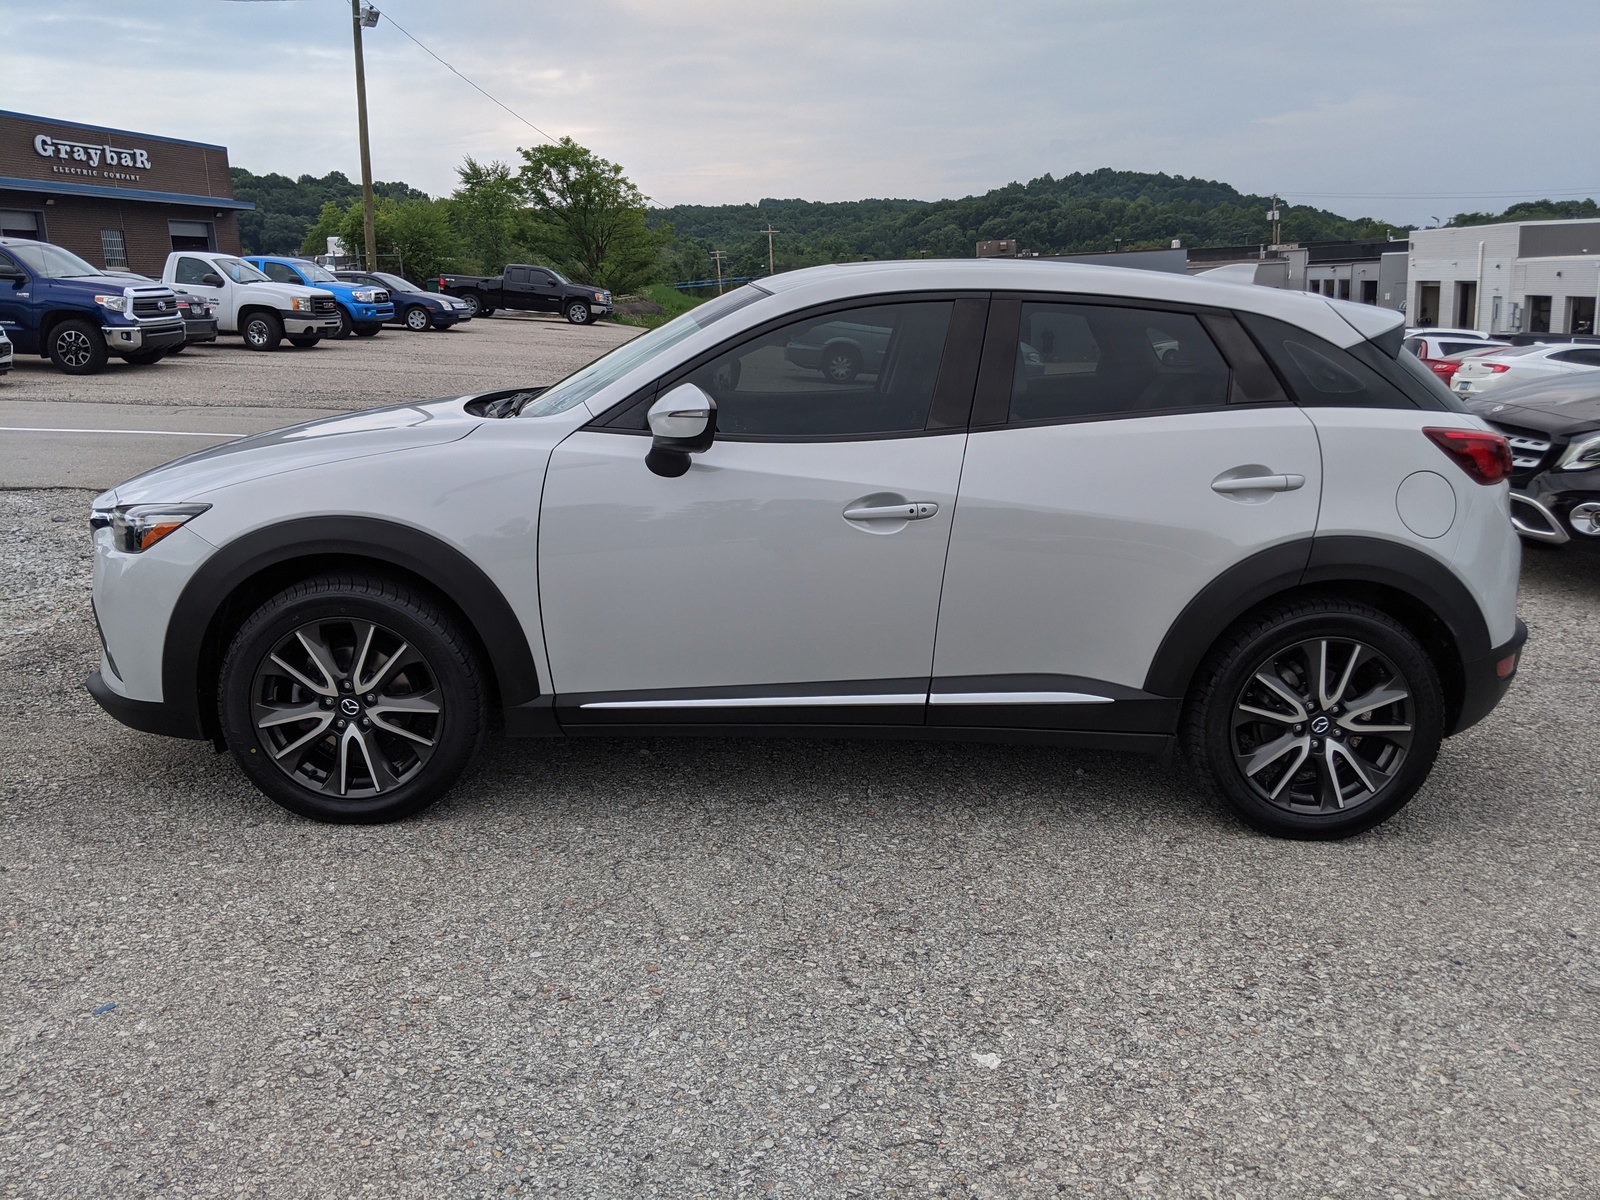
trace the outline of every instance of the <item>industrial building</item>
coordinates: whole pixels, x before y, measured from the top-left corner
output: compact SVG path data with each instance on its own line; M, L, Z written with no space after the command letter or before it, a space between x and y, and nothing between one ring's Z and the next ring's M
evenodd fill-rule
M1563 220L1514 222L1412 231L1410 244L1408 313L1412 324L1468 327L1503 333L1594 334L1596 298L1600 288L1600 220Z

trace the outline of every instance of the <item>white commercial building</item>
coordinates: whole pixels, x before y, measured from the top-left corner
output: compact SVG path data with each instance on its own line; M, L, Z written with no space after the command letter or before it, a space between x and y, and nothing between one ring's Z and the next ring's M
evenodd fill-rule
M1516 222L1412 231L1410 238L1407 313L1411 324L1474 328L1499 333L1594 333L1597 294L1600 290L1600 220Z

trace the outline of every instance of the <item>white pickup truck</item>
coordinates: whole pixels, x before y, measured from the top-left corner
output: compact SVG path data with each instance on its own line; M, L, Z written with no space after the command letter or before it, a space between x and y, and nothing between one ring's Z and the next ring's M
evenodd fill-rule
M247 349L269 351L277 348L285 336L295 346L314 346L322 337L335 335L341 325L336 297L326 290L274 281L258 269L236 256L214 252L186 250L169 254L161 280L184 291L205 297L213 305L220 332L242 334Z

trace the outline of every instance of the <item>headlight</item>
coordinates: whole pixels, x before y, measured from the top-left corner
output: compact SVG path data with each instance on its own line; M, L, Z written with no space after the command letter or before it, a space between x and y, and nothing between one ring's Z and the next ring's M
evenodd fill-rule
M376 300L376 292L371 289L355 290L352 294L354 300L361 303L374 303Z
M1600 435L1592 435L1585 439L1571 444L1558 462L1556 470L1573 470L1580 471L1600 468Z
M597 302L603 302L605 298L604 292L597 291L593 293L594 300Z
M187 504L137 504L121 506L110 510L98 509L91 513L90 528L110 528L115 546L126 553L138 553L151 547L212 506L205 503Z
M291 297L291 311L301 312L304 311L311 311L312 307L312 303L309 298L295 297Z
M127 311L127 298L123 295L96 295L93 299L98 305L111 311L122 312Z

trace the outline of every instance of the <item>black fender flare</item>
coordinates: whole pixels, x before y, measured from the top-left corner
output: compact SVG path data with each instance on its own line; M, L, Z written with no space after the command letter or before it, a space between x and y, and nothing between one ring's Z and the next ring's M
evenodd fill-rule
M1492 652L1491 640L1481 608L1464 584L1446 565L1415 548L1378 537L1332 536L1302 539L1269 548L1235 564L1200 591L1181 612L1163 640L1147 673L1143 690L1160 696L1183 697L1203 659L1217 640L1237 619L1273 595L1316 584L1375 584L1402 593L1435 616L1452 636L1461 665L1478 660Z
M306 558L335 559L346 557L391 565L423 580L459 610L485 648L503 707L510 708L541 697L538 673L529 642L510 604L481 568L456 549L414 527L374 518L331 516L298 519L258 530L228 543L202 563L183 588L169 618L162 652L162 702L170 708L172 725L196 731L190 736L209 737L214 718L200 710L206 683L200 676L214 625L229 597L250 579L275 566Z

